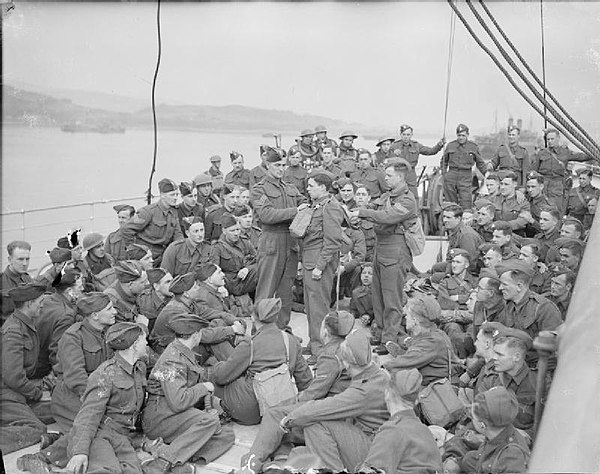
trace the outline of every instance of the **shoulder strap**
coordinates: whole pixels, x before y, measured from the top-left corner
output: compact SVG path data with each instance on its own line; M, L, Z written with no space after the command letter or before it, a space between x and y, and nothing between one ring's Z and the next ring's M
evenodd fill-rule
M287 332L283 331L281 331L283 336L284 342L286 349L286 362L289 366L290 353L289 340L289 336Z

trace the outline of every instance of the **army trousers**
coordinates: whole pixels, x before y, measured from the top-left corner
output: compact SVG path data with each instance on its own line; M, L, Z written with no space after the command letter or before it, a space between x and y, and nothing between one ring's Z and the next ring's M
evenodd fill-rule
M561 177L545 177L544 189L547 197L557 208L561 213L564 211L564 198L565 190L564 179Z
M0 404L1 408L0 417L0 448L4 454L7 454L32 445L39 442L42 434L46 432L46 427L39 417L50 414L43 411L48 411L49 405L46 403L35 403L30 406L24 401L20 401L21 396L16 394L8 389L4 388L0 397Z
M312 453L319 457L322 463L320 467L330 469L336 472L346 471L354 473L366 458L373 439L357 426L344 421L336 420L334 421L325 421L309 425L304 428L304 434L306 445Z
M293 247L295 243L289 232L272 232L264 231L259 238L257 253L257 284L255 298L255 302L276 296L281 298L282 305L277 324L280 329L286 328L289 324L291 312L293 280L297 272L298 256Z
M143 474L141 465L134 448L131 443L130 439L126 436L110 428L99 428L91 443L88 456L88 466L86 474L111 474L115 473L130 474ZM72 457L72 452L68 454Z
M242 296L251 293L255 292L257 284L257 271L255 265L251 265L248 269L249 269L248 273L245 279L241 279L236 276L233 278L227 277L226 287L230 294L234 296Z
M472 209L472 170L456 170L450 169L444 176L443 188L444 196L444 201L447 201L458 204L464 209Z
M322 345L320 338L320 330L323 319L330 309L332 288L338 259L334 257L333 261L328 263L322 273L321 278L317 280L312 277L312 269L303 268L304 298L305 311L307 316L309 329L309 336L310 340L309 344L312 355L318 355Z
M73 425L73 422L81 406L81 401L79 396L68 388L61 376L60 376L52 393L52 402L51 406L52 410L52 414L59 427L59 431L63 433L68 433Z

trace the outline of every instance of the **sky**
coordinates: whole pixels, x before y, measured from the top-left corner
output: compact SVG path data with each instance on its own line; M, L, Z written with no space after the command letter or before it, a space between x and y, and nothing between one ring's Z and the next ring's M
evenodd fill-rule
M161 15L163 50L157 89L157 102L202 105L243 105L321 115L396 130L400 123L409 123L425 133L443 133L451 11L446 1L418 3L403 2L349 3L163 3ZM5 83L20 82L51 88L87 90L145 99L148 105L157 52L156 3L16 3L16 8L3 22L3 73ZM600 2L575 3L544 2L547 85L569 112L594 133L600 134ZM534 128L541 128L542 123L469 36L458 20L455 27L446 133L452 135L457 122L468 123L474 131L492 130L496 111L501 126L509 116L521 117L528 126L532 116ZM486 4L534 69L540 73L540 2L490 2ZM475 24L466 4L460 1L459 8Z

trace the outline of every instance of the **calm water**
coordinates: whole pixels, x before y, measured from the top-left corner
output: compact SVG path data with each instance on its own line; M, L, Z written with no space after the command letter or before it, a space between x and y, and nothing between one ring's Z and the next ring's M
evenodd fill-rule
M153 135L151 130L127 130L125 134L65 133L59 129L4 126L2 134L2 213L136 196L140 199L127 201L138 207L144 204L141 197L147 188L153 150ZM231 170L228 157L231 150L241 152L245 157L247 169L259 164L259 144L274 145L274 139L262 137L262 133L237 133L159 131L156 172L153 181L153 192L157 194L157 182L165 176L178 182L190 179L209 168L209 157L217 153L223 157L222 170L226 173ZM84 233L95 231L105 234L117 228L115 215L111 203L92 206L88 205L67 209L2 216L2 246L15 239L25 239L33 244L31 268L36 268L48 261L45 251L53 247L57 239L70 229L81 227ZM374 141L359 138L355 142L356 146L375 150ZM294 136L283 134L282 141L286 149L294 144ZM431 145L436 141L436 137L422 137L424 144ZM6 265L5 251L1 253L2 267ZM434 163L439 160L439 156L425 160Z

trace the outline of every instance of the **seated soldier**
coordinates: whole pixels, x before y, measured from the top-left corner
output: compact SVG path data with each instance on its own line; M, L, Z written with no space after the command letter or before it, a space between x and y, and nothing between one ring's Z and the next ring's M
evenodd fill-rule
M404 345L408 346L404 353L397 344L390 341L385 345L394 357L390 360L383 363L383 367L390 371L401 369L418 368L423 378L423 385L427 385L436 380L448 377L450 370L453 376L458 373L458 369L454 363L456 359L452 349L452 344L447 335L437 327L435 321L439 321L441 314L440 306L432 295L420 295L410 299L405 307L406 321L406 328L410 336L401 336Z
M162 268L152 268L147 271L148 282L151 286L138 295L136 300L139 313L148 318L148 327L149 333L151 333L156 319L158 315L171 299L172 294L169 290L169 286L173 280L173 276Z
M561 266L573 271L576 275L578 273L585 249L585 244L578 240L565 238L561 237L562 238L557 238L555 242L557 247L559 264L550 265L552 269Z
M373 272L372 263L366 263L362 265L361 278L361 285L353 290L350 302L349 310L355 318L360 318L362 323L366 326L370 326L374 318L373 302L371 288L373 277Z
M349 387L338 395L319 400L312 400L298 406L282 419L280 425L283 430L288 431L293 428L303 428L306 445L309 449L320 461L320 467L338 472L346 470L352 471L365 460L375 435L381 426L390 418L385 403L385 389L389 376L371 360L371 349L368 336L360 331L352 331L340 345L339 354L340 360L352 380Z
M209 463L224 453L233 445L234 435L232 430L223 430L217 414L209 411L203 400L215 390L213 384L208 381L207 371L198 365L193 349L201 342L203 329L208 326L208 321L198 315L182 313L176 315L167 323L175 335L174 341L169 344L156 363L148 379L147 392L149 394L143 411L142 424L146 436L157 441L151 444L149 450L153 455L153 459L144 464L144 473L152 473L183 472L183 468L191 468L185 472L195 473L194 467L186 463L201 459Z
M104 237L98 233L90 233L83 238L83 250L85 254L82 262L85 269L84 278L86 282L86 288L88 287L93 291L103 291L113 285L117 279L113 266L115 262L114 258L104 251Z
M68 249L57 248L47 252L51 261L52 266L42 274L37 277L36 281L40 283L46 284L47 290L52 292L52 284L63 269L71 260L71 251Z
M142 473L142 468L131 442L132 437L136 434L136 422L145 398L146 366L141 360L147 353L146 330L142 325L129 322L121 322L113 325L106 332L106 342L114 352L113 357L100 365L90 376L82 400L82 405L73 423L73 427L69 435L68 454L70 458L66 468L67 472L84 473L116 472Z
M231 214L238 203L241 192L244 188L244 186L226 182L223 187L222 192L222 204L212 206L206 210L205 221L206 231L205 238L207 242L212 243L218 241L222 231L222 224L221 220L224 213Z
M475 202L475 206L477 207L476 217L472 226L475 230L482 238L484 242L490 242L492 238L493 232L492 227L496 210L495 206L489 201L485 199L480 199Z
M355 182L359 182L359 180L353 180L349 178L341 178L336 181L337 194L336 198L345 208L347 210L353 209L357 207L354 199L355 189ZM377 194L380 195L381 193Z
M268 470L268 465L263 465L272 453L276 465L285 458L289 452L290 444L305 444L302 429L296 429L287 434L281 430L280 423L283 418L302 403L311 400L317 400L340 394L351 384L350 378L339 362L337 355L340 345L352 330L354 326L354 318L346 311L332 311L324 317L321 329L321 339L324 345L318 356L316 364L315 377L307 388L298 395L298 402L287 405L279 405L268 409L262 419L259 431L248 453L241 458L241 466L247 466L249 462L252 468L258 471L262 465L264 470Z
M262 232L259 226L254 225L254 214L252 208L246 204L241 204L235 207L233 214L240 226L241 233L239 237L243 240L249 241L256 250L258 247L258 240Z
M186 238L171 243L164 252L161 266L174 277L190 272L194 272L199 265L210 260L211 243L205 241L205 229L203 221L198 217L193 218L184 220L184 226Z
M138 322L147 325L149 320L144 316L139 314L137 304L137 296L141 294L146 288L148 281L147 274L139 261L127 260L116 262L114 269L117 279L115 283L104 291L111 299L117 312L117 321Z
M518 409L518 403L513 393L502 387L495 387L477 395L472 406L471 411L474 426L486 439L477 451L470 451L461 459L449 458L444 463L444 472L453 473L498 474L503 473L525 473L530 454L526 439L513 425L513 421L517 415Z
M588 201L587 212L584 217L582 222L586 231L586 236L585 240L587 241L595 215L598 203L599 198L593 198Z
M211 326L224 324L231 325L236 318L250 316L251 313L245 314L241 307L237 306L234 299L229 294L225 286L225 276L222 270L216 265L212 263L205 263L200 266L196 272L200 293L198 297L197 302L215 310L230 314L230 317L220 321L214 320L211 321ZM242 319L242 323L245 327L245 323Z
M230 294L237 296L248 295L253 295L256 289L257 282L256 263L256 250L249 241L240 238L241 231L240 226L235 217L225 212L220 219L222 232L217 242L213 243L211 254L211 262L220 267L226 275L226 287Z
M583 240L585 233L584 227L581 221L575 218L567 216L562 221L560 232L560 237L564 237L579 240Z
M2 369L0 381L0 400L2 410L0 424L0 446L4 455L39 442L42 434L46 432L46 427L39 417L45 415L47 403L50 399L49 393L44 391L42 380L33 378L38 364L39 341L35 323L40 316L40 310L45 288L45 284L33 283L26 283L9 290L8 294L14 305L14 311L2 326Z
M181 182L179 185L179 189L181 194L182 200L176 207L182 234L185 235L186 231L186 222L194 219L195 218L204 219L205 215L205 209L203 205L198 202L198 191L193 182Z
M125 249L126 245L120 231L124 224L125 224L131 220L135 214L136 210L133 206L125 204L114 205L113 208L117 214L119 227L116 231L110 233L107 237L105 243L105 251L117 261L126 259Z
M142 244L131 243L126 248L126 259L129 260L139 261L143 269L147 271L153 268L153 264L154 262L151 249L147 245Z
M519 252L519 248L515 243L512 229L508 223L504 221L495 221L492 227L493 233L491 242L502 250L502 259L505 260L518 258Z
M184 312L196 314L205 318L210 321L216 319L223 321L233 321L230 326L216 327L203 332L204 336L203 345L210 345L210 352L219 360L226 360L233 350L230 340L237 334L245 334L244 327L228 313L210 308L198 301L201 295L200 285L198 279L202 276L197 273L181 274L170 283L169 291L174 295L167 305L160 312L155 322L150 338L150 343L153 350L160 355L176 336L167 324L174 315ZM204 346L202 355L208 357ZM222 326L222 321L218 324Z
M358 228L362 231L365 238L366 252L365 262L373 262L374 249L376 237L374 229L374 223L364 219L360 219L358 222ZM355 199L357 208L368 208L371 198L367 187L361 184L358 184L355 194Z
M508 170L503 170L498 173L501 180L500 185L500 196L495 202L496 211L495 218L498 221L504 221L508 223L513 231L520 235L524 235L527 222L525 216L530 214L530 204L521 191L517 190L518 178L515 172Z
M551 206L541 207L539 224L541 232L535 235L535 238L539 243L542 256L542 262L549 263L556 261L559 259L555 243L556 239L560 237L560 227L561 215L559 210Z
M261 418L258 403L253 386L253 380L254 375L269 369L280 367L286 360L299 392L306 389L312 379L312 374L306 362L301 353L301 347L297 339L282 331L276 325L278 315L281 308L281 300L277 298L267 298L259 301L256 306L256 312L252 318L256 331L250 340L244 339L237 345L227 360L217 362L213 368L212 379L216 386L215 391L216 396L222 399L222 406L229 415L240 424L250 425L259 423Z
M473 339L477 336L480 328L484 322L498 322L504 324L506 317L505 311L506 303L500 288L500 282L498 278L494 277L481 277L477 286L476 301L473 310Z
M416 369L398 371L392 374L385 390L385 400L391 418L380 427L374 438L368 454L358 471L368 473L436 474L442 472L442 462L439 450L431 432L419 419L415 413L415 405L418 398L418 394L422 387L422 377Z
M563 268L553 272L550 281L550 291L543 295L556 305L560 312L563 321L565 322L572 295L576 279L575 273L565 268Z
M446 262L434 265L433 272L437 272L450 273L450 263L453 257L451 251L456 248L464 249L471 255L476 255L480 245L484 243L482 238L472 227L467 225L462 222L463 210L459 205L451 203L446 203L443 208L443 224L448 236L448 249L446 257ZM476 260L471 262L469 270L475 274L476 270Z
M340 249L340 256L338 272L339 272L339 296L336 292L338 284L334 280L334 285L332 289L332 303L335 303L336 297L340 299L351 296L353 291L359 284L361 268L360 265L365 261L366 255L366 246L364 236L361 230L352 226L348 227L343 227L342 230L346 238L342 238L342 245Z
M550 288L550 280L552 273L544 263L540 262L541 254L540 247L536 241L532 239L527 239L524 243L520 250L519 259L529 265L533 269L533 274L530 285L530 289L536 293L541 294L547 292Z
M480 277L485 276L497 276L496 275L495 267L502 262L502 249L497 245L490 243L486 243L479 247L482 257L483 267L480 272ZM484 268L485 270L485 275L484 274Z

